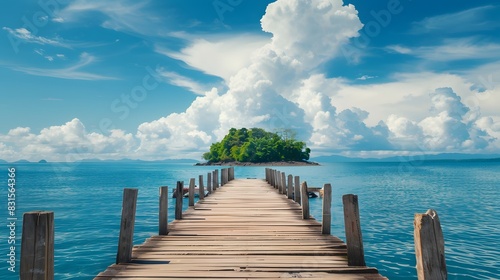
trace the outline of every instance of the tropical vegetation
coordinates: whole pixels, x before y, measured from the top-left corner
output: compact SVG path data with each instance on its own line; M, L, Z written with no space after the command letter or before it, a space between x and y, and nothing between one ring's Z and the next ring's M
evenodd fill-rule
M210 162L229 162L233 161L258 163L261 162L287 161L305 161L309 160L309 156L311 151L304 142L295 140L295 133L290 130L285 130L278 132L268 132L260 128L253 128L249 129L243 128L239 129L231 128L228 133L221 142L213 143L210 148L210 152L204 153L202 158Z

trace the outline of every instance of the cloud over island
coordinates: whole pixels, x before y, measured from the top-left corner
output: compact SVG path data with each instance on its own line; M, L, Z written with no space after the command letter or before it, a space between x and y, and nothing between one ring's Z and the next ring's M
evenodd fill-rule
M228 41L237 45L239 40L231 40L223 36L213 39L212 43L197 39L190 40L184 50L177 53L163 51L156 45L156 51L170 58L181 60L201 72L219 76L225 83L225 87L204 91L193 80L172 72L163 73L176 85L191 89L199 95L185 111L140 124L134 133L116 129L106 132L91 132L77 117L61 125L33 132L27 127L14 128L0 137L0 158L11 160L22 158L37 160L43 158L56 161L69 161L87 158L130 158L155 159L187 157L199 159L212 143L220 140L231 127L260 127L268 130L295 129L299 138L305 140L315 155L336 153L377 156L401 154L445 152L496 153L500 152L500 116L492 104L500 104L500 89L497 83L480 86L480 82L469 77L488 77L480 66L467 73L441 73L436 71L395 73L392 81L357 84L342 77L331 77L324 70L324 64L343 55L341 49L359 35L363 25L354 6L345 4L340 0L317 0L289 1L279 0L269 4L261 21L262 30L272 36L259 38L258 44L253 44L251 52L246 48L241 52L246 55L236 69L227 64L218 70L211 64L199 63L198 53L190 50L203 50L205 56L225 57L214 47ZM423 58L422 50L397 45L388 46L391 51ZM489 75L499 77L498 63L493 63ZM227 59L236 60L239 54L233 51ZM249 43L242 38L241 44Z

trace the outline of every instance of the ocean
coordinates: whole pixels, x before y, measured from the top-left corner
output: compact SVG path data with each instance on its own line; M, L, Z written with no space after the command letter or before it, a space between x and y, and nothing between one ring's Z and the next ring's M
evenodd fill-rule
M391 279L416 279L413 233L414 213L425 213L428 208L435 209L439 215L445 240L445 250L449 279L500 279L500 163L484 161L431 161L404 163L326 163L320 166L274 167L280 171L299 176L311 186L320 187L327 183L333 184L332 233L345 241L341 196L350 193L358 195L366 261L367 265L378 268L381 274ZM55 279L91 279L115 261L120 221L123 187L139 188L134 240L137 245L158 232L158 187L163 186L175 187L176 181L184 181L187 185L190 179L205 175L217 167L194 165L187 163L138 162L86 163L20 163L10 164L0 163L0 178L4 178L0 192L0 221L8 226L8 184L9 168L15 167L15 189L16 245L16 273L9 271L9 226L0 227L0 255L2 259L0 267L0 279L18 279L22 218L22 213L35 210L55 211ZM265 178L265 167L235 167L235 178ZM321 198L312 198L310 202L311 213L315 218L321 219ZM169 220L173 219L174 199L169 202Z

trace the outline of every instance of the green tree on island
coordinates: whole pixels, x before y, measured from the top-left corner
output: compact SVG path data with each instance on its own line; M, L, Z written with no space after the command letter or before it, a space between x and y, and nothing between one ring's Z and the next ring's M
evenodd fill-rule
M295 140L295 134L289 130L285 130L280 133L274 133L268 132L260 128L255 128L249 129L243 128L239 129L231 128L228 133L221 142L213 143L210 148L209 152L203 154L203 159L212 162L228 162L233 161L258 163L259 162L286 161L302 161L309 160L311 150L307 148L305 142Z

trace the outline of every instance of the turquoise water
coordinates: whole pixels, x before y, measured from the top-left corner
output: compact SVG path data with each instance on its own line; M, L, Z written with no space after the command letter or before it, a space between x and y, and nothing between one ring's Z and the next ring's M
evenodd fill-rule
M413 217L415 213L423 213L429 208L435 209L439 214L444 232L449 279L500 279L500 172L500 163L488 162L428 162L424 163L338 163L307 167L281 167L277 169L299 176L311 186L322 186L325 182L333 185L332 233L345 240L342 220L341 195L349 193L357 194L359 198L362 228L367 265L377 267L382 274L392 279L416 279L413 237ZM55 211L55 279L91 279L115 260L121 210L122 191L125 186L139 188L139 193L134 241L139 244L152 235L157 234L158 187L166 185L173 187L178 180L188 182L190 178L212 171L215 167L197 167L187 164L143 163L73 163L69 164L0 164L0 178L4 178L4 186L0 188L0 201L4 201L0 210L0 220L7 225L7 189L8 167L16 167L16 178L17 256L19 260L22 212L36 210ZM18 275L7 270L8 241L9 229L3 225L0 229L0 256L4 256L0 268L0 279L18 279ZM264 167L235 167L236 178L264 178ZM321 219L321 198L311 199L311 212L316 218ZM170 207L169 216L172 220L174 212Z

